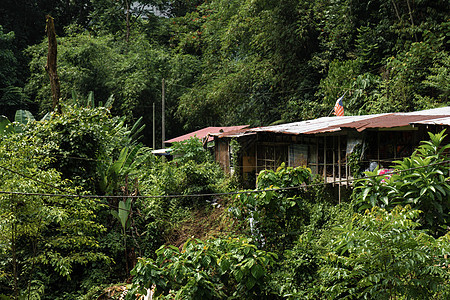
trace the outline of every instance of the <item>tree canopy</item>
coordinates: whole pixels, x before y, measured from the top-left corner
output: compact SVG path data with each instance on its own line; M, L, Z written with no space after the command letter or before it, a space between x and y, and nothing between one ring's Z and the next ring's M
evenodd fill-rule
M400 1L378 0L369 2L356 0L331 1L327 0L303 1L292 0L198 1L128 1L97 0L77 3L58 2L50 9L45 1L35 2L36 10L24 3L23 12L33 23L23 22L23 17L11 22L18 14L18 8L7 3L1 8L4 12L1 56L6 67L0 77L4 115L12 115L18 102L35 112L37 107L42 115L48 112L49 88L47 76L42 69L47 50L44 38L44 21L36 26L45 13L53 14L58 33L59 63L63 101L71 98L74 91L80 97L86 97L91 90L97 99L103 101L113 94L117 104L111 110L117 115L126 115L130 124L142 115L148 127L152 122L153 104L156 104L156 128L161 128L162 78L166 80L165 91L167 136L173 136L202 127L244 124L259 125L307 119L327 115L337 98L346 93L344 100L346 114L361 114L394 111L410 111L444 105L448 103L448 67L449 29L447 1ZM162 133L158 130L157 135L159 141ZM151 138L145 137L148 145Z
M357 181L352 196L338 204L333 193L312 176L310 169L286 167L259 172L256 189L242 191L237 176L226 175L198 138L173 145L173 160L152 155L152 139L161 145L163 118L168 139L203 127L242 125L259 126L327 116L338 98L344 95L345 115L411 111L449 105L450 31L449 0L143 0L21 1L3 0L0 5L0 258L0 299L132 299L153 287L157 299L224 299L421 298L447 299L449 295L449 222L448 145L442 145L446 133L430 134L431 141L424 141L411 156L393 163L398 173L388 179L372 172ZM45 71L48 49L45 24L46 14L55 20L57 47L57 70L61 85L61 111L53 111L49 77Z

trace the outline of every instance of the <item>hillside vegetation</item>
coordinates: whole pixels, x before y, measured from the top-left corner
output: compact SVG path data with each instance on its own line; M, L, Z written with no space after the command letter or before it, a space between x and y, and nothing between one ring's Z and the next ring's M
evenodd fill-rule
M450 243L448 231L450 186L448 182L449 166L443 141L445 133L432 134L411 156L393 163L393 174L369 172L355 182L351 197L338 205L332 192L305 167L294 168L281 165L276 171L268 170L259 173L255 190L239 190L237 178L226 176L197 139L175 146L175 160L169 161L153 156L150 149L135 140L141 129L138 123L131 127L124 124L124 118L113 117L105 107L91 108L63 105L64 115L53 113L49 118L37 121L31 116L5 126L0 144L0 191L1 241L0 264L0 293L4 299L119 299L126 290L128 300L151 289L159 299L201 299L392 298L447 298L450 291L448 261Z
M346 115L418 110L447 104L449 93L449 3L445 0L398 1L386 0L318 0L310 1L288 0L248 0L178 1L148 0L131 2L107 0L51 1L38 0L33 6L27 2L4 1L1 6L0 53L0 109L11 121L17 109L26 109L41 117L52 109L48 76L45 70L48 44L45 32L45 13L54 17L58 44L58 74L60 79L62 101L73 99L87 99L92 92L95 100L105 103L110 96L114 98L113 115L126 116L129 125L141 117L149 129L152 125L153 103L156 107L156 139L160 145L162 79L165 79L166 137L170 138L205 127L249 124L255 126L308 119L328 115L338 97L347 92L344 101ZM151 146L152 136L150 132L144 135L144 142Z
M237 178L224 173L197 139L175 144L173 161L152 155L152 139L161 145L162 97L164 79L166 137L170 138L202 127L250 124L256 126L328 116L337 98L344 94L345 115L416 110L448 105L449 87L449 3L445 0L312 0L210 0L142 0L18 1L6 0L0 4L0 254L0 299L136 299L151 290L156 299L447 299L450 295L449 251L450 194L448 148L443 142L446 132L430 134L410 157L392 163L392 173L379 175L378 170L361 174L339 204L333 191L304 167L293 168L282 165L277 169L259 172L254 190L243 190ZM54 18L58 44L57 69L61 86L60 111L53 104L49 78L46 71L48 44L45 31L45 14ZM154 120L156 125L156 137L151 134Z

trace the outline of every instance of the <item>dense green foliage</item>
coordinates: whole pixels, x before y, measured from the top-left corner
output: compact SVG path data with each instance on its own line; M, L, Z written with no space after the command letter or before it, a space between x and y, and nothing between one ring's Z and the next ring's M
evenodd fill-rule
M13 42L15 38L14 32L5 32L2 26L0 24L0 64L2 67L0 71L0 110L1 114L5 115L9 118L12 118L13 112L17 109L23 108L27 103L25 94L19 80L20 77L18 73L19 71L17 56L18 54L14 52L15 47Z
M160 299L236 298L254 299L343 298L449 298L448 243L449 207L448 163L442 133L432 135L409 157L393 163L393 174L366 173L358 182L351 201L337 205L330 191L315 182L308 169L281 166L278 170L259 173L256 190L247 190L232 198L221 193L238 190L237 180L225 175L198 138L173 145L173 160L153 156L148 147L153 138L161 145L163 91L167 138L207 126L262 125L327 116L337 98L344 94L345 114L358 114L420 110L449 104L449 4L447 0L308 0L144 0L20 1L4 0L0 5L0 299L88 299L106 297L107 285L133 282L133 290L127 297L134 300L133 292L156 286L156 294ZM58 46L58 72L61 84L62 115L51 111L51 90L45 68L48 47L45 32L45 14L55 17ZM169 244L185 221L198 222L193 216L201 212L208 215L218 214L228 230L218 230L219 237L202 240L185 238L179 248ZM358 160L351 166L358 172Z
M97 215L102 205L88 198L84 198L41 196L40 194L83 194L82 188L73 186L69 180L63 180L61 173L51 167L52 160L50 153L52 147L51 143L41 143L37 137L23 134L12 134L4 136L0 142L0 153L1 161L0 172L1 178L0 191L14 191L14 194L2 194L0 200L1 256L0 273L1 291L13 290L12 295L31 295L38 297L45 293L52 294L48 287L70 279L80 266L88 266L96 262L106 264L111 260L100 249L98 237L105 231L105 226L99 222ZM20 194L31 193L36 195Z
M356 182L354 192L354 197L361 210L372 207L377 206L388 208L392 208L398 205L405 205L409 204L422 211L422 222L425 228L430 229L433 234L441 234L446 232L449 219L450 204L448 200L450 196L450 186L447 182L448 171L446 149L450 148L450 145L441 145L445 137L444 131L437 134L430 134L431 141L424 141L410 157L405 158L401 161L396 161L391 170L386 176L378 176L379 171L378 168L372 172L365 172L366 177L362 178Z
M236 196L235 206L232 210L233 215L239 220L243 220L250 223L250 232L254 237L260 246L268 249L272 249L276 248L281 249L289 247L292 242L296 237L290 233L297 231L309 222L309 208L305 204L306 192L299 190L299 185L310 183L311 172L308 168L300 167L294 168L283 165L275 171L271 170L264 170L258 175L257 182L257 193L242 193Z
M191 299L263 299L269 296L270 289L267 285L268 271L275 263L276 255L272 253L259 250L245 239L235 238L215 239L203 242L199 240L188 240L181 249L171 246L163 246L156 251L157 256L156 260L146 259L141 259L131 274L134 274L132 296L136 291L146 295L144 288L151 288L155 284L155 297L162 298Z
M63 105L64 115L50 114L48 118L38 121L27 111L18 111L14 124L4 119L0 145L2 179L0 189L5 195L1 197L0 206L2 240L0 294L40 297L44 299L62 299L80 297L90 289L103 283L117 282L128 278L129 272L135 265L137 256L150 256L170 234L176 223L187 218L192 207L205 207L207 198L183 198L182 194L208 193L217 192L226 188L226 183L221 183L225 178L221 169L210 160L208 152L197 150L195 140L182 147L186 156L167 163L152 156L150 150L135 141L143 129L138 122L131 128L124 124L125 118L112 117L108 109L101 107L94 108ZM106 195L98 200L73 196L83 194ZM150 196L168 196L173 194L181 196L168 201ZM142 192L146 194L147 198L133 198Z
M332 247L325 257L318 272L322 285L318 292L330 299L340 298L359 299L363 298L378 299L386 299L396 297L405 297L409 299L428 299L434 296L446 298L449 292L448 279L449 273L447 269L448 235L436 239L417 229L420 224L414 221L419 216L419 211L411 210L409 206L403 208L398 206L390 212L376 207L362 215L357 215L349 222L335 228L337 235L330 246Z
M448 2L444 0L404 1L378 0L374 1L346 0L341 1L319 0L305 2L296 0L194 1L134 1L132 5L127 1L97 0L72 3L57 1L50 9L48 1L37 1L35 11L27 3L18 8L8 2L3 8L4 15L0 37L2 45L0 58L4 67L0 74L0 91L3 114L11 118L16 108L38 110L44 115L48 110L50 90L44 68L47 49L44 32L45 23L37 27L21 21L11 22L21 12L36 23L38 14L51 13L55 17L58 34L58 71L61 79L63 100L70 99L73 91L85 98L91 90L98 99L106 99L113 94L117 104L113 108L113 114L126 116L130 124L142 116L146 125L152 125L152 106L156 105L157 141L161 136L161 82L165 78L166 126L168 136L175 136L185 131L207 126L244 124L265 125L275 122L307 119L327 115L337 98L347 91L344 101L346 114L356 114L395 111L410 111L447 104L449 92L449 39ZM145 135L145 142L149 145L152 137Z

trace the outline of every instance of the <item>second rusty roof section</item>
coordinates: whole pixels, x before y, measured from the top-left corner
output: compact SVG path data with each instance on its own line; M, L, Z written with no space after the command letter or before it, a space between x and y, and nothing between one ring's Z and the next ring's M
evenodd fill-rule
M441 123L449 123L450 113L450 107L443 107L434 109L405 113L389 113L355 116L331 117L324 117L316 119L270 126L251 128L247 128L235 130L229 132L214 134L214 136L221 137L237 137L264 132L299 135L300 134L315 134L335 132L341 131L345 129L353 129L360 132L367 129L388 128L392 128L408 126L411 124L434 124L433 120L441 119Z
M248 125L240 125L240 126L218 127L208 127L192 132L188 133L184 135L173 138L165 141L165 143L181 142L189 139L193 137L195 137L201 139L208 137L208 141L211 141L213 138L209 136L222 133L233 132L248 127Z
M367 129L386 128L392 128L408 126L412 123L418 121L431 120L429 115L413 115L398 113L394 113L392 114L386 114L362 120L356 121L344 124L338 125L339 129L347 128L351 129L355 129L359 132L363 131ZM431 118L439 118L445 116L432 116ZM317 133L315 132L309 132L312 133Z

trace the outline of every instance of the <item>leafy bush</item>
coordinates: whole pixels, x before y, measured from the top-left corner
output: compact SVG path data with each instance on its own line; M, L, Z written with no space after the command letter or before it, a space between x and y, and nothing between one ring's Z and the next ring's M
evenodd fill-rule
M32 150L29 155L43 152L41 168L47 172L55 172L54 179L62 181L68 190L74 190L71 194L75 194L78 189L100 194L117 195L137 194L139 190L138 183L139 168L152 166L154 162L149 149L137 144L136 137L142 127L138 121L134 127L128 127L125 123L125 118L112 117L108 109L103 107L91 108L80 107L76 105L68 106L63 104L64 115L51 114L49 118L35 122L22 122L27 124L21 127L24 134L19 134L18 130L12 135L17 139L26 137L39 146ZM95 274L102 273L101 280L121 280L128 275L127 262L134 263L130 258L135 251L141 254L141 246L154 250L161 245L160 233L148 230L146 234L139 234L147 230L147 223L136 217L142 207L141 202L137 201L128 207L132 212L127 217L127 226L123 227L121 223L124 217L114 220L109 210L97 205L90 207L91 211L84 218L93 217L105 233L95 236L96 251L106 257L112 258L115 264L90 263L89 258L86 263L91 272L86 272L82 267L75 270L70 270L64 273L77 273L71 284L65 284L64 289L69 290L79 283L87 290L101 282ZM112 197L108 203L113 207L119 207L124 204ZM92 256L92 261L96 256L89 252L89 248L85 247L86 254ZM123 246L118 238L120 227L122 235ZM85 203L82 201L73 201L73 205ZM73 219L77 217L76 213L71 211ZM45 258L49 263L54 260ZM83 255L77 255L82 259ZM74 230L78 227L73 225Z
M270 170L265 170L260 173L257 179L257 192L242 193L237 195L233 204L231 211L236 218L244 221L250 225L251 234L258 240L258 245L270 249L288 247L295 238L295 235L287 234L287 232L298 231L301 226L308 223L309 217L304 201L304 192L299 192L300 186L310 181L311 173L309 169L303 167L291 168L282 164L276 171Z
M377 176L378 169L372 172L365 172L367 177L359 179L356 183L353 196L361 210L375 206L379 206L391 209L398 205L405 205L409 204L414 208L423 211L421 217L423 225L435 234L446 232L445 226L449 223L448 217L450 206L448 200L450 196L450 185L446 182L449 168L445 162L447 158L445 151L450 145L441 146L445 136L443 131L436 134L429 133L431 141L424 141L411 156L400 161L395 161L393 166L394 174L390 174L390 179L386 176Z
M138 200L142 212L145 216L146 220L147 232L153 232L158 231L166 236L170 235L172 231L180 221L184 220L189 217L191 209L202 208L209 203L217 200L216 196L200 196L200 194L211 194L223 192L227 190L227 178L220 166L216 163L199 159L198 162L193 158L206 157L202 147L198 157L195 153L199 149L194 145L198 145L197 141L191 140L192 144L180 146L187 158L177 158L170 162L160 161L153 163L147 168L143 168L140 172L140 192L147 195L153 195L157 197Z
M198 164L193 161L188 161L184 164L179 164L175 162L161 163L156 165L151 169L146 171L149 172L143 176L143 185L142 190L154 195L183 195L204 194L220 192L221 182L225 177L224 173L216 163L207 162L207 163ZM183 205L200 205L205 203L205 197L180 197L179 200Z
M19 133L4 137L0 141L1 178L0 191L11 191L0 196L0 250L0 293L7 291L17 296L20 288L28 296L41 296L44 292L44 281L49 285L64 282L77 274L77 269L93 262L109 263L110 259L100 250L98 238L106 230L95 214L103 206L91 199L59 196L43 196L39 194L83 194L82 188L74 187L70 181L62 179L60 173L50 167L52 159L48 157L53 145L41 144L38 138Z
M316 289L316 294L323 298L374 299L402 298L411 299L429 299L432 295L447 298L450 290L448 283L450 277L447 255L450 249L449 244L450 234L446 235L436 239L417 229L420 224L414 221L418 216L420 212L412 209L408 206L404 207L397 206L391 212L374 206L371 211L367 210L364 214L356 214L352 220L335 228L335 238L319 269L320 283Z
M189 217L190 210L205 206L213 197L195 196L182 197L182 195L190 195L214 193L223 191L220 184L224 177L223 171L214 163L195 164L192 160L183 165L177 165L173 163L162 163L147 171L150 173L142 180L141 191L147 194L158 196L159 198L141 200L142 210L148 221L147 226L147 232L151 232L156 229L164 235L169 235L179 222ZM159 197L161 196L169 196L170 198Z
M259 250L246 239L231 238L225 239L214 239L203 242L199 240L190 239L186 242L181 250L173 246L163 246L156 251L157 256L156 260L141 258L132 272L134 276L132 290L128 295L128 299L132 299L133 295L138 292L142 294L146 293L145 289L154 287L156 298L161 299L171 298L182 299L258 299L269 298L270 289L267 285L270 269L274 264L277 258L275 254Z
M99 189L99 177L97 170L100 159L104 160L118 155L123 146L128 145L130 141L126 133L128 130L124 124L124 120L119 118L113 118L105 107L94 108L90 108L63 106L64 115L53 114L51 118L30 124L26 130L26 134L36 136L39 140L39 144L47 144L52 147L50 154L54 158L50 166L61 172L64 178L72 180L76 185L80 185L88 190L95 191Z
M354 213L352 205L347 203L343 203L336 205L329 202L323 201L323 198L318 198L314 201L308 202L309 224L303 227L292 247L283 252L272 278L271 284L277 290L277 294L281 297L289 299L319 299L315 289L320 283L318 272L323 262L323 258L336 236L335 227L350 222Z
M174 157L174 161L181 164L185 164L189 161L193 161L200 164L201 163L211 162L212 158L210 152L203 148L202 142L199 138L195 137L191 137L191 138L185 141L181 142L174 142L171 148L173 151L172 153Z

